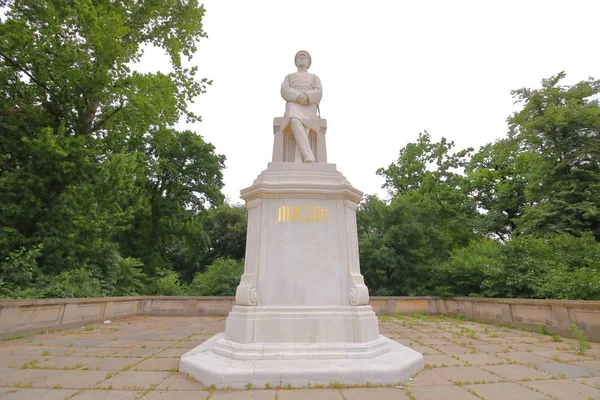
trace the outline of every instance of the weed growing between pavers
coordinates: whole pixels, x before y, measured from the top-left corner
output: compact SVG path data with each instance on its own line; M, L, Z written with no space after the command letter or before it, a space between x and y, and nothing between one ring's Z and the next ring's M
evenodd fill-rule
M575 324L571 324L572 336L576 339L576 343L574 345L574 349L577 355L584 355L587 349L591 348L589 341L587 337L581 328L580 328Z

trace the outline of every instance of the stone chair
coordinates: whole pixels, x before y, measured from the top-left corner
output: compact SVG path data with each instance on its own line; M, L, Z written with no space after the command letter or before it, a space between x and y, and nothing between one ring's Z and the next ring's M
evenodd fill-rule
M275 117L273 123L274 141L272 162L295 162L295 152L296 142L293 135L281 132L281 126L282 117ZM316 135L312 131L310 136L311 148L316 158L316 163L327 163L327 155L325 134L327 129L327 123L326 119L320 119L320 132Z

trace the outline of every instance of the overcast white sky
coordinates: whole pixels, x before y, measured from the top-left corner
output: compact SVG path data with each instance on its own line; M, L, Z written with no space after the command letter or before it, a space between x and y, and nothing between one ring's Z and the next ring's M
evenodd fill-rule
M325 1L205 0L204 28L210 37L202 41L194 61L200 67L200 75L213 80L213 85L192 106L204 121L191 127L207 141L214 144L218 153L227 155L224 193L234 202L239 202L239 190L250 185L271 159L273 138L272 119L283 114L284 104L279 92L284 76L296 70L293 60L295 52L303 48L312 54L311 72L319 76L324 88L320 114L328 120L327 142L329 162L334 163L356 188L370 194L382 194L383 179L374 173L397 159L399 150L426 129L436 141L443 136L455 142L458 148L479 147L504 136L507 131L506 118L516 109L509 91L523 87L539 87L541 80L565 70L569 84L597 75L600 64L598 17L600 13L600 1L552 1L546 0L454 1Z

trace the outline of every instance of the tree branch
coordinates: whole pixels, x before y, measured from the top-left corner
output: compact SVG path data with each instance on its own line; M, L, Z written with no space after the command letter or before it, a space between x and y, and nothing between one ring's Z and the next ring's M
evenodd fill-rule
M121 111L125 104L121 102L119 106L116 108L110 113L105 116L99 121L93 125L89 133L93 133L102 128L107 121L112 118L119 112Z
M19 63L12 59L8 56L2 53L0 53L0 57L6 62L10 65L27 75L35 84L42 88L47 92L50 93L50 88L47 86L33 75L25 68L20 65Z

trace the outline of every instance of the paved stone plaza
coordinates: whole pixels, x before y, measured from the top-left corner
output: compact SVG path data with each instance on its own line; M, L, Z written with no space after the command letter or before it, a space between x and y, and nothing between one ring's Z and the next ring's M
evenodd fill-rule
M106 399L161 399L194 400L275 399L284 400L307 399L387 399L450 400L454 399L525 400L557 399L574 400L600 400L600 344L593 343L583 356L575 354L573 340L564 338L557 343L548 335L452 319L415 315L396 318L380 317L380 333L425 354L426 368L412 380L402 383L402 387L344 388L332 381L328 388L289 388L283 381L280 388L251 388L247 390L214 390L177 373L180 356L216 333L224 331L225 318L199 317L138 317L87 326L68 331L57 331L0 342L0 400L18 399L73 400Z

